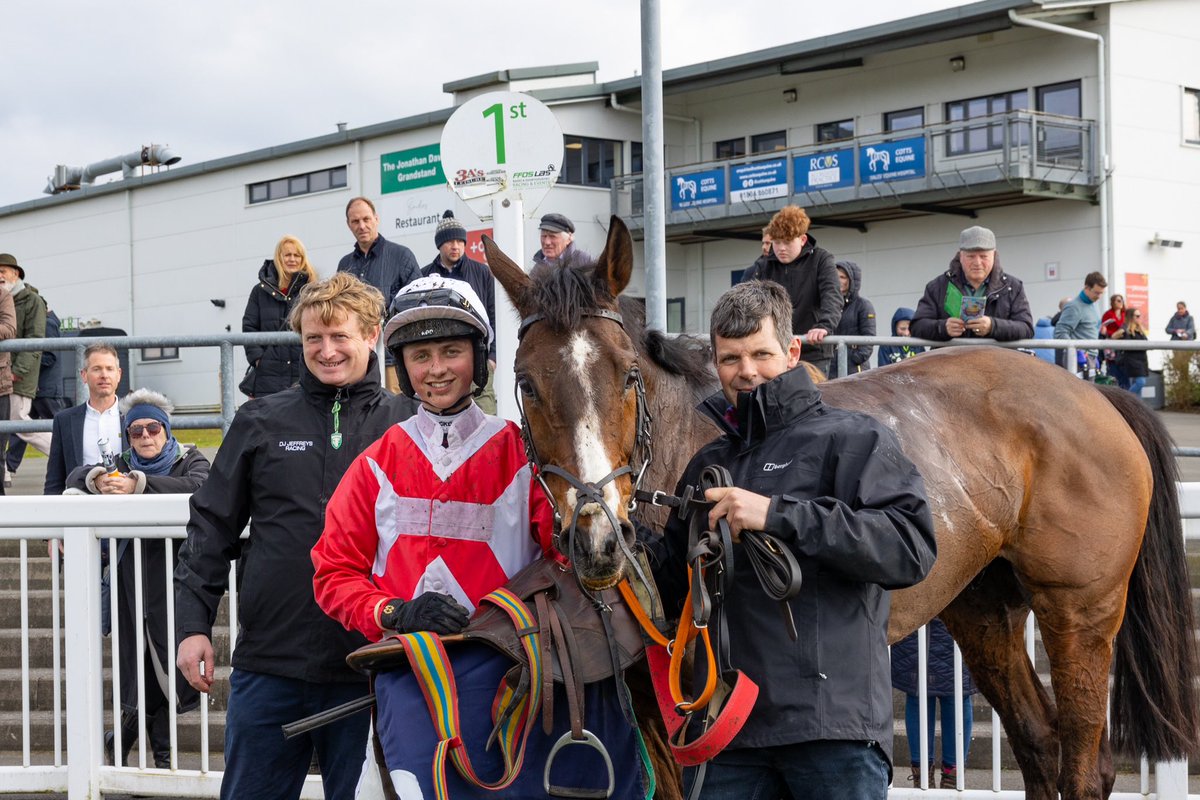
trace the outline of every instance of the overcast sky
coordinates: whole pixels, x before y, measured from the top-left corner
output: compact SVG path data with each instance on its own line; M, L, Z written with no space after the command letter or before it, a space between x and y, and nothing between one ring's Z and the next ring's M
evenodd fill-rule
M169 144L188 164L333 132L338 121L356 127L448 107L451 98L440 89L447 82L499 69L590 61L600 62L599 81L630 77L640 70L640 3L636 0L536 2L532 1L433 3L381 0L338 3L313 0L117 0L0 0L3 70L0 74L0 206L40 197L55 163L79 166L137 150L146 143ZM831 3L710 0L661 0L664 70L959 5L947 0L849 0Z

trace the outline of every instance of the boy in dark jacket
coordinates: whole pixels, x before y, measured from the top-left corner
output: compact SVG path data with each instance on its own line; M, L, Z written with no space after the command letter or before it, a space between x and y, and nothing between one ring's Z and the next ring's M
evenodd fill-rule
M915 345L884 345L879 347L878 358L878 366L883 366L905 360L925 351L926 347ZM911 337L910 324L914 314L911 308L902 307L897 309L892 318L891 325L891 336L896 337Z
M789 602L799 637L791 642L775 602L761 589L749 557L735 544L733 583L711 624L727 639L734 664L760 687L758 700L737 737L709 763L700 798L742 798L755 785L759 796L885 798L891 772L892 706L887 643L890 589L914 585L930 571L935 557L933 525L922 479L889 429L865 414L827 407L800 362L800 347L790 328L791 308L783 288L766 280L737 284L717 301L710 328L721 391L700 407L724 433L692 458L676 491L695 485L704 466L722 465L730 471L734 488L708 489L710 530L724 517L736 543L744 530L765 531L792 549L803 571L801 593ZM667 609L678 609L686 591L688 525L672 515L661 540L650 544L660 565L654 571Z
M855 262L845 261L836 263L839 281L839 287L844 300L844 306L841 318L834 332L835 335L851 335L872 336L876 335L876 315L872 302L861 295L862 274L861 269ZM869 369L869 360L874 348L870 345L852 345L847 348L848 375ZM838 357L831 358L828 375L831 379L839 376Z

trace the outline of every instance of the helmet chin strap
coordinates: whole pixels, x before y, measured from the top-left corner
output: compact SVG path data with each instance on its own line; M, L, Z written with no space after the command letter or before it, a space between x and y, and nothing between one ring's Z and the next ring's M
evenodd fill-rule
M445 409L439 409L431 408L429 404L422 402L423 407L430 413L437 416L453 416L461 412L467 408L472 400L474 393L469 392L461 397L451 406Z

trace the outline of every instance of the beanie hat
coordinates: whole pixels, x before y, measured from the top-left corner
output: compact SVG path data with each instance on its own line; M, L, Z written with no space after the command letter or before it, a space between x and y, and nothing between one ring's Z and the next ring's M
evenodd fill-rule
M134 391L121 400L120 407L121 414L126 423L139 419L151 419L161 423L166 428L168 441L172 437L169 415L174 409L173 404L162 394L145 388L141 388Z
M452 210L446 210L441 221L436 228L435 237L435 245L439 248L445 243L449 241L456 240L466 241L466 231L462 224L454 218Z

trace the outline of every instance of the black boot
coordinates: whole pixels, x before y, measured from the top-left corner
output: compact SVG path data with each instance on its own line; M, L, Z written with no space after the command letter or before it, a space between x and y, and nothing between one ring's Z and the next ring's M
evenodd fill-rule
M128 756L138 736L138 722L136 712L125 710L121 712L120 720L122 739L122 749L121 766L128 766ZM116 766L114 755L115 736L112 730L104 732L104 745L106 764Z
M150 743L153 754L154 767L162 769L171 769L170 730L170 717L169 708L163 707L158 710L148 725Z

